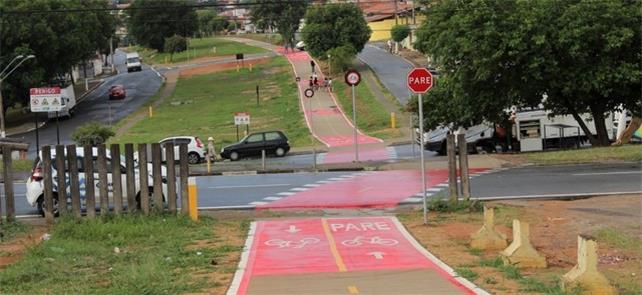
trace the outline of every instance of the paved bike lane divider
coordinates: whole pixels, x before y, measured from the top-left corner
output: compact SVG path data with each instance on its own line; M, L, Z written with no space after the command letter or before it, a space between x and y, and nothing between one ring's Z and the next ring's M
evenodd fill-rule
M253 222L237 272L227 294L358 294L360 290L365 293L396 294L400 293L425 294L488 294L463 278L456 275L453 270L423 248L405 229L395 217L356 217L354 218L316 218L269 220Z

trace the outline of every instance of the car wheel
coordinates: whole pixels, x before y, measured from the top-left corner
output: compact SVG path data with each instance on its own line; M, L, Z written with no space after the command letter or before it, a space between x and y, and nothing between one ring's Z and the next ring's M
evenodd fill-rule
M148 197L148 202L150 209L153 209L154 207L154 202L153 187L149 187L148 190L148 194L147 199ZM141 210L142 208L140 191L136 196L136 206L137 210ZM165 203L165 197L163 194L163 203Z
M280 147L275 150L275 153L278 158L279 157L283 157L285 154L286 153L284 149Z
M188 155L188 163L192 165L198 164L200 161L201 160L199 155L198 154L194 152L190 152Z
M234 151L235 152L231 152L230 155L230 160L233 161L237 161L239 159L239 155L238 152Z
M44 199L44 195L42 195L38 198L37 203L37 208L39 212L39 213L42 217L46 216L44 211L45 207ZM59 214L59 209L58 198L56 194L54 194L53 199L53 214L56 218Z

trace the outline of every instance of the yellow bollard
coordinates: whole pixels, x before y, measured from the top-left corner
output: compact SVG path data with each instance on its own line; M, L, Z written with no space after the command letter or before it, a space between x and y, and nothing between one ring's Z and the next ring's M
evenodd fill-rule
M208 174L211 173L211 165L210 156L208 155L206 156L207 170Z
M152 118L153 116L153 107L151 106L149 106L148 110L149 114L149 117Z
M241 71L240 70L240 65L237 64L237 72Z
M250 62L249 67L250 73L252 71L253 67L253 66Z
M198 202L196 181L195 177L189 177L188 180L188 192L189 214L190 218L194 221L198 221L198 215L197 202Z
M396 114L393 112L391 112L390 116L391 124L391 128L396 129Z

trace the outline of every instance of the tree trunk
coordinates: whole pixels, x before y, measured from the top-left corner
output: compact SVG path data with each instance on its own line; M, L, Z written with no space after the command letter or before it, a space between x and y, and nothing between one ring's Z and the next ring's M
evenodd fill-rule
M609 146L609 140L608 133L605 122L605 117L603 108L594 106L591 106L591 111L594 121L595 128L597 135L597 146Z
M591 132L586 124L575 110L571 114L576 121L577 121L580 126L580 127L589 140L590 144L594 146L598 145L598 141L597 139Z
M616 142L615 142L611 145L615 146L619 146L628 143L635 132L637 130L642 126L642 118L638 117L633 117L630 123L619 137ZM626 122L621 122L618 124L623 124Z

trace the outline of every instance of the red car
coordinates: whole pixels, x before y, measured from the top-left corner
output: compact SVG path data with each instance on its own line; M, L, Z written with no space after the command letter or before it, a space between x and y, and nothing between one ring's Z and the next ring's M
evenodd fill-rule
M109 98L110 100L119 99L125 99L126 95L126 93L125 89L123 85L114 85L109 88Z

